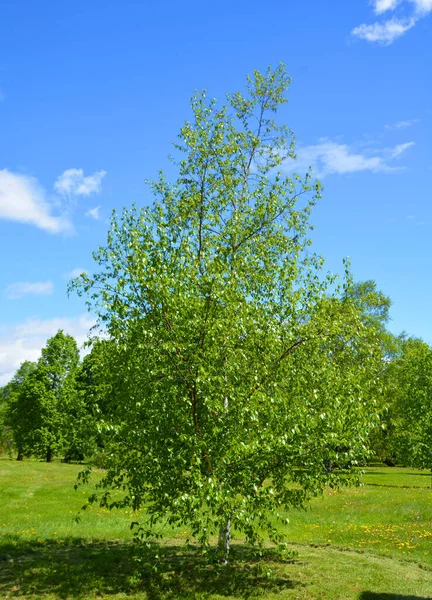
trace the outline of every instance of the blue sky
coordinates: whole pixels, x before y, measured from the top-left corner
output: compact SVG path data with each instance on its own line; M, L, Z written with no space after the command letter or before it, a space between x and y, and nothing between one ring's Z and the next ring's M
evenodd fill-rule
M65 2L20 0L3 0L0 9L0 385L8 380L23 359L36 359L46 339L62 327L82 343L92 320L81 299L66 297L66 284L71 272L92 269L91 251L105 241L110 210L135 202L145 205L152 201L144 182L163 168L173 173L167 159L182 122L189 117L189 99L195 89L207 88L209 95L223 100L225 92L242 88L246 73L284 61L293 80L288 101L280 116L296 133L299 170L311 164L324 185L324 197L313 215L315 249L326 257L329 270L341 271L341 259L349 254L356 280L375 279L379 288L393 299L391 330L419 336L432 344L432 280L430 273L432 226L431 190L432 166L432 0L312 0L263 3L256 0L214 3L165 1L159 3L103 0Z

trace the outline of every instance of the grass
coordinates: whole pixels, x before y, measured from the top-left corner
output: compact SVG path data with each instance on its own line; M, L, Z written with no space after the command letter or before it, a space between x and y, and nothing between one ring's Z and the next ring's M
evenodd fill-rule
M131 542L129 526L132 515L129 511L110 512L95 507L85 512L79 523L73 521L89 490L82 488L75 492L72 487L80 466L0 459L0 598L45 598L49 600L64 598L123 598L157 600L254 598L316 600L354 599L359 600L420 599L432 598L432 493L429 473L408 469L375 467L367 469L363 487L336 492L329 490L322 499L315 500L310 511L291 511L291 523L286 533L298 555L298 560L282 563L270 550L261 561L239 542L233 549L237 559L228 567L218 568L207 564L196 549L186 549L183 544L187 531L169 531L161 544L138 550ZM270 568L274 575L267 577Z
M299 542L318 545L328 544L355 549L369 550L384 555L410 559L425 563L432 568L432 490L428 487L430 483L430 473L403 468L383 468L366 469L362 487L339 491L329 490L324 497L314 501L309 512L293 516L289 534L290 539Z

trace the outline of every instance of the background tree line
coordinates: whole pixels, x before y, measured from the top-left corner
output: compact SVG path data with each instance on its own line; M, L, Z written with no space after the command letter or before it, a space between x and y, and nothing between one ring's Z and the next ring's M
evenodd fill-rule
M56 456L60 456L65 462L81 460L93 456L97 449L99 440L96 430L98 408L95 395L95 378L92 371L98 345L96 342L92 352L81 361L77 344L73 337L59 330L56 335L49 339L37 362L25 361L19 368L11 381L0 390L0 414L1 444L4 450L16 453L18 461L26 457L34 456L49 462Z
M112 437L116 413L115 400L121 392L122 374L119 365L109 362L119 358L119 351L113 341L93 339L91 350L81 361L75 339L60 330L47 343L38 362L24 361L10 382L0 389L0 444L3 451L15 455L18 461L31 456L50 462L55 455L65 461L96 460L100 465L105 463L104 455ZM422 468L432 468L432 348L421 339L391 334L386 327L389 317L390 299L377 290L373 280L354 284L349 294L361 312L365 325L379 334L382 356L382 370L376 389L380 415L367 437L363 461L378 460L390 465L398 464ZM332 463L337 466L339 458L336 450Z

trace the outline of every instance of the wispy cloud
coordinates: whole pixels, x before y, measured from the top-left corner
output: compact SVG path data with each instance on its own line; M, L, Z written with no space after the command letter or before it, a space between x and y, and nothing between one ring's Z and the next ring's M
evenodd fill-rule
M419 119L413 119L409 120L402 120L395 123L386 125L386 129L403 129L408 128L414 125L419 122Z
M46 191L44 189L35 178L26 175L14 173L5 169L0 171L0 219L4 219L23 223L32 224L44 230L54 234L67 232L71 232L73 228L70 220L62 216L53 216L54 207L47 197Z
M96 220L100 220L100 212L101 206L99 205L89 210L86 214L86 216L90 217Z
M380 15L390 11L393 12L397 10L400 5L405 5L409 4L414 5L412 14L408 17L404 16L393 16L389 19L382 22L376 22L372 24L362 24L354 28L351 32L352 36L374 43L378 43L385 46L392 44L395 40L402 36L416 25L418 21L432 11L432 0L372 0L373 9L376 14Z
M403 0L372 0L372 4L374 8L374 10L376 14L380 14L385 12L389 10L394 10L397 6Z
M95 320L87 314L83 314L74 318L56 318L44 320L40 319L31 319L14 326L6 325L0 326L0 386L6 384L12 377L22 362L26 360L36 361L40 357L41 349L45 346L47 339L53 336L60 329L73 336L80 348L86 340L90 329L95 325Z
M98 171L88 176L84 176L83 169L72 168L64 171L57 179L54 185L55 190L62 195L88 196L95 193L100 193L101 189L102 181L106 174L105 170Z
M423 226L427 224L427 222L418 218L417 215L412 215L412 214L406 216L406 220L410 222L412 224L416 226Z
M31 224L51 233L72 233L74 229L71 220L71 216L75 210L77 197L100 193L102 185L102 181L106 174L104 170L98 171L88 176L84 176L83 170L73 168L65 171L58 177L53 186L58 195L49 195L35 177L12 172L6 169L0 171L0 219L4 219L17 222ZM88 211L93 218L98 219L100 206Z
M362 24L352 30L352 35L371 42L377 42L383 45L389 45L408 31L416 24L416 19L407 19L399 20L394 18L383 23L379 23L377 22L371 25Z
M426 14L431 11L432 11L432 0L409 0L410 2L414 4L417 12Z
M295 162L289 161L285 163L285 168L290 171L305 171L311 166L316 174L321 177L332 174L349 174L359 172L391 172L401 169L391 163L393 161L415 144L410 142L390 148L376 149L372 152L366 149L361 151L349 145L329 140L321 140L318 144L298 148L297 153L297 158Z
M52 281L46 281L44 282L17 282L9 285L6 290L6 295L8 299L19 299L25 296L30 295L43 296L52 294L54 289Z
M394 147L391 151L391 156L392 158L396 158L400 156L410 148L416 145L415 144L414 142L408 142L406 143L400 144Z

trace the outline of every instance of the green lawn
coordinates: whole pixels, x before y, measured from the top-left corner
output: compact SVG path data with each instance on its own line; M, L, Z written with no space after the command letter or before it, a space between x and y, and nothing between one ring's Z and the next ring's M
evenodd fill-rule
M56 462L48 464L31 461L18 462L2 458L0 462L0 598L139 598L153 600L237 598L319 599L326 600L342 599L373 600L432 598L432 496L430 473L400 468L369 468L364 478L364 486L339 492L328 491L323 498L314 501L309 512L292 511L286 534L299 558L289 563L279 563L271 552L260 563L252 552L239 543L233 548L238 560L228 567L218 568L208 566L194 549L186 551L182 543L188 531L167 531L162 544L138 552L130 542L129 522L132 516L128 511L109 512L95 507L83 513L79 524L73 520L85 500L88 489L73 490L73 484L80 467ZM267 570L272 569L273 575L267 578Z

